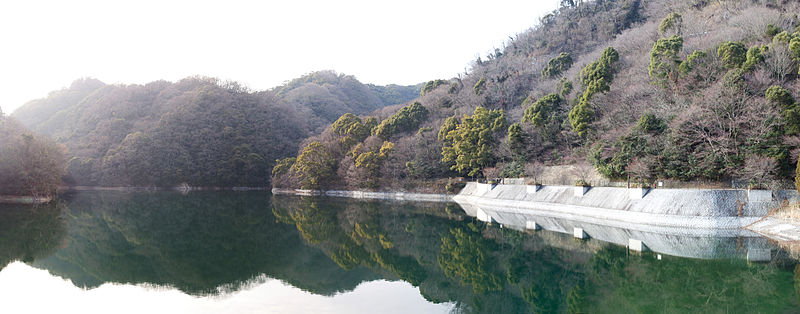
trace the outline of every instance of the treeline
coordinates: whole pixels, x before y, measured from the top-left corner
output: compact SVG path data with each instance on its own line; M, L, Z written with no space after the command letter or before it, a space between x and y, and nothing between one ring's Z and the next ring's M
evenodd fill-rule
M0 110L0 195L50 196L54 194L61 183L61 179L65 172L65 162L63 152L63 148L48 138L32 133L14 119L7 117Z
M727 2L643 1L621 0L617 1L562 2L562 7L542 19L538 25L473 63L470 71L450 80L432 80L423 86L421 96L395 114L401 115L412 106L424 109L425 117L381 137L376 123L365 136L355 137L329 130L307 141L296 160L286 159L273 171L277 185L313 188L400 188L413 186L415 181L457 176L480 177L536 176L544 165L573 164L592 169L610 179L649 182L656 179L720 181L738 179L760 188L793 178L800 147L798 104L800 61L800 2L787 0L778 6L769 1ZM382 109L369 117L346 117L383 124L397 119L394 113ZM312 156L327 166L323 173L309 172L302 164ZM366 151L377 157L367 168L358 166L356 159Z
M253 91L234 82L224 82L212 78L192 77L174 83L158 81L142 85L108 85L93 79L76 80L69 88L53 92L46 98L29 102L12 115L32 129L53 138L66 146L68 155L66 183L72 185L109 186L173 186L185 184L192 186L268 186L274 160L294 154L303 139L318 132L344 112L366 113L390 104L384 101L408 101L420 92L412 86L370 86L362 84L353 77L327 71L312 73L269 91Z

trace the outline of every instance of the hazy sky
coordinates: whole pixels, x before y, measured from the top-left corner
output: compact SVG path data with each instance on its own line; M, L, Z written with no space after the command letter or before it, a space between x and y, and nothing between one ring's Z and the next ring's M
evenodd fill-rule
M255 90L267 89L312 71L328 69L355 76L362 82L380 84L412 84L436 78L450 78L463 71L470 61L500 46L512 36L536 24L539 18L557 7L558 0L437 1L433 0L375 1L197 1L140 0L134 1L58 1L25 0L0 2L0 107L8 114L29 100L45 97L48 92L66 87L76 78L93 77L108 83L145 83L160 79L173 81L192 75L210 76L241 82Z

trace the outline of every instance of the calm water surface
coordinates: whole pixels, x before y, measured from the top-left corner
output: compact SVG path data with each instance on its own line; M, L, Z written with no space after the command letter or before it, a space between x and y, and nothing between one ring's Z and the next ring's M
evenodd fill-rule
M516 313L532 312L657 313L791 313L799 311L800 266L788 252L773 246L770 261L753 263L732 253L717 259L686 258L652 253L631 254L623 247L595 240L577 240L568 235L548 231L522 232L476 221L455 204L408 203L274 196L261 192L193 192L185 195L171 192L82 192L66 195L59 203L35 208L0 204L0 313L36 312L125 313L155 312L246 313L433 313L459 312ZM727 246L725 252L738 250Z

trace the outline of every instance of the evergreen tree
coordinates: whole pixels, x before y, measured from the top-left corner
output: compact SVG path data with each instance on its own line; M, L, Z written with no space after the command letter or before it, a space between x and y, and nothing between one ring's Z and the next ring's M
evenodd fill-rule
M298 174L302 182L302 187L308 189L316 189L328 183L332 178L335 173L336 160L329 150L320 142L315 141L311 143L303 149L301 153L292 167L294 171Z
M523 106L528 106L525 110L522 121L531 123L536 127L542 128L559 105L563 102L563 98L559 94L551 93L541 98L530 104L531 98L527 98L525 102L523 102Z
M442 151L442 163L451 164L451 170L474 177L480 174L483 169L495 163L495 148L498 141L495 134L506 129L507 124L504 112L500 110L488 110L482 107L477 107L471 116L464 115L460 123L446 134Z
M747 51L743 43L737 42L724 42L719 46L717 50L717 54L722 60L724 64L727 68L732 69L740 67L747 59Z
M549 78L557 76L567 70L573 65L573 61L569 53L562 52L557 56L549 60L546 66L542 69L541 74L543 78Z
M589 125L593 120L594 111L591 108L589 102L594 94L610 90L609 84L613 79L613 70L612 66L619 58L618 52L612 47L608 47L603 52L600 58L583 68L581 72L581 82L586 88L578 104L572 108L568 115L570 123L574 130L579 136L584 137L588 135Z
M682 62L678 55L683 47L683 38L676 35L667 38L663 38L657 40L650 52L650 63L648 67L648 72L653 84L666 88L672 83L676 83L678 76L678 69Z
M675 35L680 35L682 28L682 16L676 12L672 12L664 18L661 22L659 26L659 32L663 37L668 33L673 33Z
M373 130L373 134L378 136L385 140L389 139L393 135L405 132L416 131L421 123L427 118L429 111L417 101L412 104L402 108L396 113L383 121Z

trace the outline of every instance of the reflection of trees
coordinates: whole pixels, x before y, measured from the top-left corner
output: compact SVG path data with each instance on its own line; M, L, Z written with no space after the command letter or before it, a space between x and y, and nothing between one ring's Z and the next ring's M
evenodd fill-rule
M40 207L28 219L8 218L13 211L0 211L0 253L17 252L2 260L44 256L60 243L68 244L50 257L36 259L32 264L69 279L80 286L93 287L106 282L166 284L193 294L217 293L219 287L236 290L243 282L263 274L315 293L328 295L352 289L360 283L378 278L401 279L419 287L420 293L431 302L453 302L465 310L475 312L646 312L702 310L737 309L753 312L790 312L796 309L794 262L785 260L777 264L748 264L743 261L681 259L666 257L661 262L647 255L629 257L625 249L590 242L597 253L566 235L545 232L525 233L471 221L444 204L376 202L275 196L271 201L264 193L194 192L185 196L167 192L146 193L84 192L69 198L62 223L57 212ZM63 242L65 222L69 233Z
M63 219L60 217L62 204L50 203L45 205L34 207L22 205L0 205L0 269L4 268L7 264L15 260L21 260L25 262L32 262L37 259L45 257L55 252L58 246L63 242L66 231Z
M702 260L667 257L660 261L650 256L627 256L624 248L607 247L596 254L586 267L587 279L582 307L601 312L684 312L689 311L706 313L731 311L742 312L761 312L772 313L796 311L798 304L792 293L793 279L790 270L794 261L781 261L777 264L767 264L749 263L743 260Z
M294 224L308 242L319 246L332 260L345 269L353 269L360 266L377 267L415 285L419 285L426 278L426 271L415 258L401 255L394 248L394 243L382 228L379 219L380 208L373 203L321 202L316 198L281 198L273 203L273 211L281 222Z
M661 262L646 254L629 256L625 249L606 244L591 243L592 250L587 249L587 243L573 241L570 236L546 232L526 233L464 220L445 204L402 203L316 198L275 197L273 211L278 219L302 229L308 240L321 239L315 246L321 248L329 258L348 268L366 267L389 278L399 278L418 286L422 295L431 302L453 302L467 312L508 313L537 312L545 313L620 312L661 312L665 306L668 312L684 312L699 309L712 312L727 309L745 309L751 312L773 312L792 311L798 304L793 294L793 276L787 267L795 265L749 264L743 261L682 259L667 257Z
M282 280L302 289L325 295L352 289L360 282L378 278L365 269L349 272L342 269L316 249L306 246L294 227L276 223L269 211L269 195L262 192L194 192L185 196L171 192L139 193L104 192L81 192L70 199L66 220L69 230L69 244L53 256L35 263L37 267L47 268L50 272L72 280L77 286L94 287L106 282L129 283L146 283L172 286L191 294L218 293L218 288L224 286L226 290L237 289L249 280L262 274Z
M450 235L442 238L441 253L439 260L442 269L447 276L453 278L459 278L462 284L471 285L476 293L480 293L490 290L501 290L500 277L494 274L489 268L493 266L490 259L492 259L489 242L478 234L469 232L459 228L454 228L450 230Z

